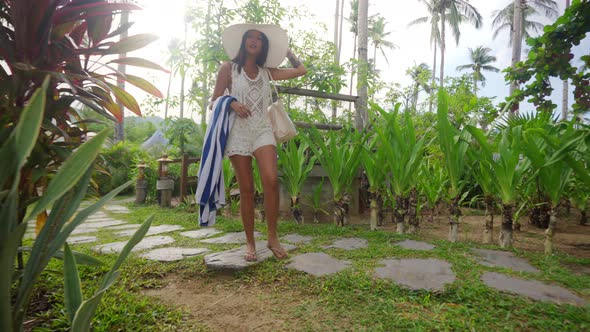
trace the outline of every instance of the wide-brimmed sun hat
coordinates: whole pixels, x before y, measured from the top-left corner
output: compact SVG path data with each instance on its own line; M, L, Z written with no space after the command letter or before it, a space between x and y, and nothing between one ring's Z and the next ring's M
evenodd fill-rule
M225 29L222 34L222 43L226 53L231 59L235 58L239 51L243 35L250 30L256 30L265 34L269 41L269 49L265 65L266 67L275 68L279 66L283 61L285 59L288 48L288 38L287 34L280 26L272 24L252 24L246 23L233 25Z

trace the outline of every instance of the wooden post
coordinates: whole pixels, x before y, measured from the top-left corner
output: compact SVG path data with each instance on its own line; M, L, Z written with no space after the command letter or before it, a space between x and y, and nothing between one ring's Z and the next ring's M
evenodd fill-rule
M188 171L189 163L188 156L186 153L182 155L181 168L180 189L180 202L184 202L187 194L187 183Z

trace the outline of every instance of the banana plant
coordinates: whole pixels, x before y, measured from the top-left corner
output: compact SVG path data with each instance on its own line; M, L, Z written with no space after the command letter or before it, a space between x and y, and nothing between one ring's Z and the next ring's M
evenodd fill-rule
M91 176L93 164L109 134L109 130L102 131L93 138L78 147L61 165L48 184L42 195L34 202L23 200L19 188L21 176L32 155L39 136L46 106L46 91L49 85L49 79L45 79L40 88L35 91L21 112L13 130L0 148L0 157L3 161L0 166L0 221L0 268L5 272L0 274L0 331L15 332L22 331L31 295L36 283L52 258L68 256L68 260L75 256L83 264L101 264L95 258L77 253L69 252L64 254L63 248L69 236L87 217L95 212L116 195L130 185L131 181L119 187L84 209L78 210L80 204L86 195ZM28 220L40 215L44 223L32 247L20 247L27 225L23 220ZM97 305L101 298L95 298L81 311L85 317L76 324L71 330L80 331L89 330L94 311L91 306ZM22 269L15 269L17 252L29 252L28 257ZM147 220L142 227L146 230L152 220ZM110 275L108 282L113 283L116 275ZM138 232L136 238L141 238L144 234ZM26 215L20 216L19 211L26 211ZM67 285L66 292L73 290Z
M347 223L348 207L350 203L350 189L354 180L358 175L360 160L360 155L364 147L364 142L367 136L352 129L348 128L344 128L340 132L330 131L322 137L317 128L313 127L309 130L309 145L325 171L332 187L334 204L334 221L337 226L342 226Z
M383 222L383 203L386 187L386 175L384 167L386 159L385 149L379 148L378 147L379 140L377 136L373 136L369 142L367 148L362 151L361 156L361 162L369 183L370 207L371 211L370 222L370 230L376 230L378 226L382 226Z
M464 177L467 171L466 155L469 147L467 140L468 135L465 130L460 131L453 126L448 119L448 97L446 92L441 88L438 95L437 127L438 133L438 140L443 156L443 162L449 181L444 193L445 200L449 203L449 241L454 242L458 241L458 228L461 212L459 208L459 203L463 189L465 185Z
M402 118L400 118L399 111L401 104L397 104L393 112L385 112L382 108L375 104L371 104L372 111L379 113L383 118L382 125L376 126L375 129L379 142L378 149L382 149L385 157L385 172L391 176L390 183L391 181L390 189L396 201L395 207L395 211L397 227L397 232L401 234L405 233L405 219L412 220L412 231L416 232L417 212L415 200L410 200L410 193L417 187L417 181L418 171L424 155L424 137L417 139L411 116L408 112L404 113Z
M226 204L224 207L224 215L228 218L232 216L231 201L231 194L232 190L236 188L237 183L235 180L235 171L231 164L231 162L228 158L224 158L222 162L225 191Z
M307 152L309 147L307 142L293 139L289 141L280 149L278 149L278 167L281 174L280 179L290 195L291 201L291 213L295 220L299 224L303 224L304 220L302 210L300 204L300 196L303 186L309 175L318 157L314 155L308 157Z

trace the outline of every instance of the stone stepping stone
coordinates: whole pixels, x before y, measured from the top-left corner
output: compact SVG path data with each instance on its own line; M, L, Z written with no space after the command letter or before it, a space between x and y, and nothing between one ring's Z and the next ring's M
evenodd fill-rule
M142 225L140 224L126 224L122 225L109 227L107 227L104 229L111 230L132 230L130 229L137 230Z
M107 205L102 208L105 210L114 213L128 213L132 211L127 208L127 207L120 205Z
M271 251L266 246L266 241L257 241L256 244L258 261L254 262L245 261L244 256L246 252L246 246L221 252L212 253L205 256L204 259L207 268L214 270L225 270L238 271L243 270L250 266L263 261L271 257L274 257ZM283 242L282 247L287 251L292 251L297 247Z
M160 248L149 251L140 255L142 257L150 260L161 261L178 261L190 257L202 254L210 251L210 249L204 248L188 248L171 247L167 248Z
M109 220L93 222L85 222L80 226L85 226L89 228L100 228L125 224L126 222L118 220L111 219Z
M282 238L282 240L288 242L298 244L302 243L306 244L312 241L314 237L310 236L304 236L297 234L288 234Z
M358 238L344 238L346 239L342 239L336 240L333 244L326 246L322 248L327 249L336 248L346 250L352 250L369 247L368 246L368 242L366 239Z
M71 232L71 235L77 235L90 233L94 233L98 231L98 228L92 227L84 227L85 225L83 224L79 226Z
M184 229L184 227L177 225L160 225L158 226L154 226L150 227L146 235L147 236L161 234ZM118 232L114 235L118 236L132 236L135 232L137 230L126 230Z
M500 273L491 272L487 272L482 275L481 280L488 286L498 290L514 294L525 296L536 300L553 302L559 304L567 303L579 306L583 306L587 304L587 302L569 290L563 287L550 285L534 280L526 280L505 275Z
M94 217L90 216L84 221L88 223L101 222L105 222L113 220L112 218L107 216L101 217Z
M150 249L157 246L169 244L175 241L172 237L166 236L153 236L149 237L146 237L135 246L132 251L134 252L143 250ZM127 241L121 241L123 242L106 243L108 244L99 245L92 248L94 251L105 254L110 253L120 253L123 249L127 243Z
M337 273L351 266L350 261L340 260L335 258L325 253L308 253L299 255L293 258L293 262L287 265L286 268L300 271L319 277Z
M429 251L434 249L437 246L428 243L419 241L411 240L405 240L400 242L394 243L397 245L402 247L406 249L417 250Z
M246 237L244 232L233 232L235 233L230 233L220 237L206 239L199 241L203 243L216 244L246 244ZM254 237L256 238L261 237L262 233L254 231Z
M528 261L523 258L517 257L511 252L493 250L481 249L477 249L475 248L471 250L479 257L478 262L483 265L493 267L502 267L511 269L515 271L526 272L539 273L540 271L536 268L529 264Z
M68 237L67 242L69 244L79 244L96 242L97 241L97 237L95 236L76 236L74 237Z
M186 237L197 239L204 238L214 235L222 233L222 232L216 229L212 228L203 228L198 230L183 232L179 234Z
M393 259L383 260L378 263L386 266L375 269L374 275L379 278L390 279L399 285L414 290L423 290L440 291L444 290L445 285L454 281L456 277L451 269L452 265L445 261L431 258L429 259Z

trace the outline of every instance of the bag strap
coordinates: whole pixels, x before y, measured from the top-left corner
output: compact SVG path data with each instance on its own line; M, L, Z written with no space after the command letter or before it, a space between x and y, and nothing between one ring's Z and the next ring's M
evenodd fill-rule
M277 94L277 99L279 98L278 91L275 85L271 83L272 77L269 70L266 68L264 68L264 69L267 74L270 86L271 86L270 93L270 99L271 105L273 101L272 96L272 90L274 89L276 96Z

